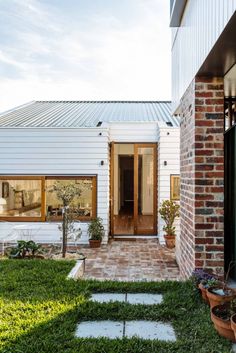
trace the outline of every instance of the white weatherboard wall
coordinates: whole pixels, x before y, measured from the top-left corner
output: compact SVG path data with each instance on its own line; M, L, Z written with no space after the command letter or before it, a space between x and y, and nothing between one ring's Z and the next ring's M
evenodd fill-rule
M102 218L106 233L105 242L107 239L109 228L109 153L108 128L97 127L99 128L0 128L0 174L7 175L97 175L97 215ZM35 240L39 242L54 242L59 241L60 234L56 223L38 222L39 228ZM13 226L25 224L22 222L0 222L0 235L5 235ZM87 234L87 222L81 222L81 228L83 232L81 239L81 243L87 243L88 239ZM101 165L101 161L104 161L104 165Z
M166 124L159 123L158 138L159 141L158 146L158 202L158 206L163 201L170 198L170 178L171 174L180 174L180 128L166 127ZM160 241L162 242L164 233L162 229L164 224L158 212L158 233L160 237ZM178 258L179 250L179 220L176 220L175 224L177 233L176 242L176 255ZM167 165L164 165L164 162L167 162Z
M121 123L110 123L110 141L117 142L134 142L132 143L139 142L156 143L157 141L157 123L145 123L147 122L131 123L123 122Z

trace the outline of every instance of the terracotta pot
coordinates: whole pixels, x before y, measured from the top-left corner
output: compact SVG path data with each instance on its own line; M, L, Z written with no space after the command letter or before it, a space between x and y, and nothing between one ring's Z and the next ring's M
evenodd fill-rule
M213 289L222 289L219 287L209 287L207 290L207 296L209 300L210 306L212 308L215 306L228 302L230 302L234 297L235 299L236 295L234 291L232 289L228 288L227 289L229 292L229 294L225 295L221 295L213 293L212 290Z
M171 249L175 247L175 236L171 235L164 235L164 237L166 244L167 248L170 248Z
M214 326L220 336L224 337L230 340L231 341L236 342L235 339L234 332L231 327L231 319L225 320L217 316L215 312L217 308L224 307L228 307L224 305L217 305L211 309L211 319L214 324Z
M90 239L89 238L90 248L99 248L101 245L101 240L96 240Z
M235 339L236 341L236 314L235 314L231 316L231 321L230 319L231 323L231 329L233 330Z
M199 283L198 287L201 292L202 299L209 305L209 300L207 296L207 288L206 288L201 284L203 283Z

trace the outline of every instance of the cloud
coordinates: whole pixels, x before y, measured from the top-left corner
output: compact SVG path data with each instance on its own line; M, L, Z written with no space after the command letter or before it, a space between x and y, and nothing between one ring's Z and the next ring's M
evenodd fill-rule
M11 6L1 6L0 16L6 19L0 26L2 33L7 33L7 39L1 40L0 63L1 76L0 87L0 111L4 110L34 99L97 99L128 99L132 100L165 99L170 99L170 31L168 27L169 17L168 5L162 0L122 0L118 3L105 0L100 0L97 7L93 0L61 1L13 0ZM70 1L73 6L69 7Z

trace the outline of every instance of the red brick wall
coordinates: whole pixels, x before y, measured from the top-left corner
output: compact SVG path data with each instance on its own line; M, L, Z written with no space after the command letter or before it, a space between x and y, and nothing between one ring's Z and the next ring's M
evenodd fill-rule
M194 190L195 156L194 158L195 122L194 116L195 108L195 104L194 100L195 94L194 88L195 88L194 82L192 82L185 94L185 95L182 101L182 107L180 137L180 168L181 182L180 205L180 255L179 262L181 273L184 277L188 276L194 268L195 266L195 244L194 225L195 221L194 212Z
M179 259L180 269L183 277L188 277L195 268L206 268L214 272L221 274L223 273L223 256L224 252L223 243L223 208L224 148L223 143L224 121L224 94L223 79L219 78L198 78L191 83L182 100L181 105L181 141L180 145L181 165L181 214L180 255Z

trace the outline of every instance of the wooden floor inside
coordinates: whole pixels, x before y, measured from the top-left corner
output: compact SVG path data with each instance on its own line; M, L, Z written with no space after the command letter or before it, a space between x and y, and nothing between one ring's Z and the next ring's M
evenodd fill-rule
M134 216L131 214L120 214L122 215L118 215L114 216L114 235L133 235L134 233ZM153 229L153 221L154 223L153 215L139 215L138 218L138 229L140 229L140 235L142 230L148 231L150 235Z

